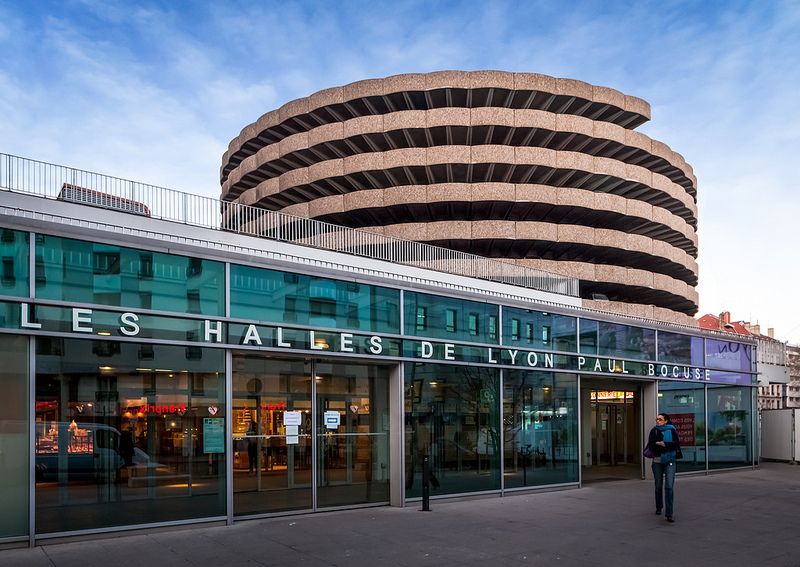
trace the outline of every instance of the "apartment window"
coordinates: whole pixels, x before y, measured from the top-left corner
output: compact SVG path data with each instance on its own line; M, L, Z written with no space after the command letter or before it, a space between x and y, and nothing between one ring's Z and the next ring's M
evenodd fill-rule
M520 337L520 319L511 319L511 340L518 341Z
M416 312L416 330L421 331L426 329L427 325L427 309L424 307L417 307Z
M448 332L456 332L457 328L456 327L456 311L453 309L446 309L445 314L445 327Z
M493 315L489 315L489 340L496 340L498 335L497 326L497 317Z
M468 317L468 331L471 336L477 336L479 332L479 315L476 313L470 313Z

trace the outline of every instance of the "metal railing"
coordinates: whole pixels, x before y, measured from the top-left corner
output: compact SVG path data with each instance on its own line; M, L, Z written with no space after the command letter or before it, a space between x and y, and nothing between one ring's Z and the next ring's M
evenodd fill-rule
M578 297L578 279L427 244L385 236L365 230L347 228L337 225L290 215L257 207L229 202L78 169L0 153L0 188L7 190L117 210L195 226L226 231L344 253L447 273L514 285L574 297ZM98 193L106 194L109 198L98 199Z

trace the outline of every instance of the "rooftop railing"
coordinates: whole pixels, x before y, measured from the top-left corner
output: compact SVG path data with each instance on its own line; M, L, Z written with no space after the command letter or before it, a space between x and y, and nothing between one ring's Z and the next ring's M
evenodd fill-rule
M229 202L78 169L0 153L0 189L58 199L211 229L227 231L417 267L575 297L578 297L578 279L418 242L399 239L364 230L354 229L247 205Z

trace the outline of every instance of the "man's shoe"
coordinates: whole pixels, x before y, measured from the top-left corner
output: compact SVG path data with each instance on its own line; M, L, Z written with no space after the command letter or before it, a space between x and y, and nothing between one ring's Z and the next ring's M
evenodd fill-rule
M655 512L656 515L661 515L662 510L659 508L657 508Z
M674 523L675 520L674 520L672 516L666 516L666 518L667 522Z

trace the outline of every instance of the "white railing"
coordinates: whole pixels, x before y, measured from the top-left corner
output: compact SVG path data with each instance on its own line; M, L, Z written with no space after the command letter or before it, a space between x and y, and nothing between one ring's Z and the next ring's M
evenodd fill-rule
M228 202L101 174L0 153L0 189L64 200L218 230L223 230L418 267L576 297L578 293L578 279L417 242L392 238L364 230L354 229L241 204Z

